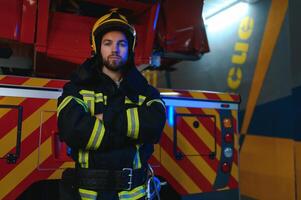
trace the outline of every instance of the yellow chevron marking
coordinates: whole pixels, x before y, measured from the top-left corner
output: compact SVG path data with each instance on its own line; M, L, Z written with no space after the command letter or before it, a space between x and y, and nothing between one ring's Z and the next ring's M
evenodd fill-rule
M22 103L25 99L25 98L9 97L5 97L1 99L0 100L0 104L3 105L18 105ZM0 111L0 118L2 117L12 109L5 109L1 108ZM17 115L16 116L17 118Z
M201 125L200 128L202 128L202 134L198 134L198 138L199 136L207 145L208 143L206 142L209 142L209 144L213 144L211 143L214 142L214 138L213 137L209 132L203 125L204 124L199 124ZM214 115L216 118L216 126L217 131L221 131L220 116L216 110L214 109L202 109L203 113L207 115ZM238 166L234 163L233 162L232 167L233 171L232 176L236 178L237 181L238 179ZM219 160L221 156L221 149L220 145L217 144L216 153L216 159ZM179 113L183 113L190 114L191 112L186 108L176 108L178 114ZM192 126L192 121L194 120L188 120L189 117L185 117L187 118L183 118L191 128L191 129L195 129ZM238 134L235 134L235 144L234 148L238 151ZM232 111L232 117L233 115L236 119L237 121L237 111L234 111L234 114ZM183 139L178 139L178 143L180 144L180 141ZM191 151L191 149L190 149L186 151ZM165 126L165 130L167 127L168 126ZM214 119L210 120L213 121L213 120ZM178 136L180 135L179 133Z
M2 199L11 191L23 180L34 171L37 166L38 154L38 148L37 148L21 162L11 171L2 179L0 181L0 189L1 187L0 194L0 199ZM40 157L40 161L42 162L46 160L51 154L51 138L49 138L40 146L40 150L41 152L45 152Z
M210 183L212 183L214 182L216 177L216 173L208 164L203 158L202 156L187 156L187 157L193 164L198 170L201 174L203 174ZM177 131L178 142L178 146L181 151L185 154L185 152L190 151L188 152L192 154L190 155L199 155L199 153L189 142L183 135L184 133ZM165 132L168 137L172 142L173 140L173 131L172 129L168 127L168 129L166 126Z
M49 81L49 79L37 78L29 78L27 81L22 84L22 85L26 86L39 87L46 85Z
M237 160L239 161L239 141L238 124L238 120L237 122L238 118L237 119L238 115L238 111L234 110L231 111L233 117L236 119L237 123L237 127L234 127L235 131L236 129L234 136L234 148L237 152L237 156L238 156ZM232 176L238 181L239 176L238 173L238 167L237 165L233 163L231 173Z
M220 93L216 93L217 96L223 101L230 101L230 102L234 101L230 95L228 94Z
M215 92L217 93L213 93L215 94L223 101L228 101L232 102L234 101L230 95L231 94L223 93ZM195 92L191 91L190 94L193 98L198 99L207 99L209 98L205 96L204 93L200 92Z
M67 168L73 168L75 167L75 163L73 162L65 162L58 168L60 169L58 169L52 174L47 178L50 179L60 179L62 174L63 170Z
M161 158L162 156L161 163L162 165L173 177L188 193L197 193L202 191L191 179L186 173L169 155L162 147L161 152ZM159 160L159 157L157 157L155 158Z
M209 99L203 94L205 93L200 92L196 92L190 91L189 94L193 97L195 98L193 99L206 99L204 100Z
M238 181L238 174L239 170L237 165L233 162L232 165L231 171L231 175L232 175L234 179Z
M200 130L201 130L201 134L196 128L193 127L193 122L197 119L194 117L184 117L186 116L182 117L182 118L192 130L195 130L195 134L203 141L207 144L208 148L212 151L214 151L214 142L215 144L214 138L208 130L206 129L205 128L202 123L200 123L200 127L197 129ZM186 108L180 108L178 109L181 113L185 113L190 114L192 113Z
M242 134L246 134L253 114L255 106L263 84L267 71L269 67L271 58L276 44L287 9L288 5L288 0L278 0L276 1L271 1L271 5L266 25L260 49L258 55L258 59L255 70L254 76L249 94L248 101L247 100L246 110L243 121L241 131Z
M49 81L48 79L30 78L21 85L28 86L30 86L41 87L47 84ZM18 105L22 103L25 99L26 98L18 97L5 97L2 99L0 99L0 104L14 105ZM0 118L10 111L10 109L0 109ZM4 78L5 76L1 77Z
M25 120L23 121L22 130L22 136L21 141L22 141L28 137L34 130L40 126L41 116L41 112L44 110L55 110L56 108L56 100L49 100L29 117ZM17 131L17 127L13 129L2 138L1 137L0 144L0 157L2 157L16 145L16 139L15 141ZM47 120L54 115L47 115L43 118L41 123L43 123Z

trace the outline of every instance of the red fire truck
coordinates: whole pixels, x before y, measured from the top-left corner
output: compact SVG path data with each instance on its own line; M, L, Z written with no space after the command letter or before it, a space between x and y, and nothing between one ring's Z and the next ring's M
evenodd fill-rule
M63 1L37 0L13 0L0 3L0 37L18 44L27 44L33 47L33 70L36 75L45 76L49 78L38 78L19 76L0 75L0 199L58 199L58 183L63 169L75 166L68 154L68 147L58 139L56 120L56 108L57 98L61 93L62 87L67 81L53 78L62 78L91 53L88 39L91 26L98 16L109 9L115 7L122 7L123 11L131 18L138 33L138 43L136 49L135 60L138 67L156 66L158 55L161 61L159 66L167 66L180 60L192 60L199 59L201 54L209 51L203 25L200 15L202 10L203 1L191 0L189 4L180 0L151 1L143 0L120 0L116 1L102 0ZM159 89L167 107L167 120L160 143L156 145L155 152L150 161L156 175L168 185L162 187L161 195L163 199L239 199L238 168L238 107L240 100L239 96L232 94L198 91ZM97 8L98 12L94 15L91 6ZM191 12L183 12L189 8Z

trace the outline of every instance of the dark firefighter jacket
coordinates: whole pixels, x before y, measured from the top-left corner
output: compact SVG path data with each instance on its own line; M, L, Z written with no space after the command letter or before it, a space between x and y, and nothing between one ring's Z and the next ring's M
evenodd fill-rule
M153 151L153 145L159 141L165 122L165 106L157 90L148 84L144 77L143 77L134 66L126 72L119 86L111 79L100 71L93 58L85 61L75 73L71 77L71 81L64 86L62 95L58 98L58 126L60 137L71 149L72 157L76 162L76 167L85 168L119 170L126 168L136 168L146 167L147 161L150 157ZM103 121L97 119L94 115L103 113Z

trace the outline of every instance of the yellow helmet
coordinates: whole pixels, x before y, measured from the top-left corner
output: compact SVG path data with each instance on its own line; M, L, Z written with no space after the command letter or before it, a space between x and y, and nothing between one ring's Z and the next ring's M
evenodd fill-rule
M93 26L91 33L91 47L94 54L98 54L97 53L99 49L98 45L100 41L100 40L104 34L110 31L114 31L115 30L123 32L126 36L128 40L129 46L132 51L134 51L134 49L136 41L136 32L134 27L128 23L128 22L125 16L119 13L117 8L113 8L110 13L103 16L97 20Z

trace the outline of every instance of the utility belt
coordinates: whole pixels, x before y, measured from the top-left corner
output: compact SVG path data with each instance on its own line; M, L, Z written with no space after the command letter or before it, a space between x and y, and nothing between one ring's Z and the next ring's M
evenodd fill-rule
M79 188L96 191L119 191L130 190L141 185L145 184L147 179L147 170L144 168L140 169L124 168L121 170L105 170L99 169L77 168L68 168L63 172L62 177L62 183L71 185L74 187Z

